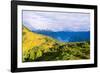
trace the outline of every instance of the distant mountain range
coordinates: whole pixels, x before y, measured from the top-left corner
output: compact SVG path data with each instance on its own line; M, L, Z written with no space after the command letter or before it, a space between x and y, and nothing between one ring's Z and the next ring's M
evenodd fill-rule
M33 30L33 32L34 32L48 36L49 36L62 42L75 42L88 41L90 40L90 31L74 31L76 32L72 31L60 31L54 32L56 31L43 30Z

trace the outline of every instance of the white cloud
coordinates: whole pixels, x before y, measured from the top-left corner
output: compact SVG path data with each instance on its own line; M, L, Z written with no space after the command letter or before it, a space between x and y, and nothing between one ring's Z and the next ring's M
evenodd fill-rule
M67 13L61 12L63 13L59 12L45 12L31 11L23 11L23 25L24 25L30 29L32 30L36 29L45 30L60 31L70 31L68 30L73 31L89 31L90 29L90 19L89 14L81 13Z

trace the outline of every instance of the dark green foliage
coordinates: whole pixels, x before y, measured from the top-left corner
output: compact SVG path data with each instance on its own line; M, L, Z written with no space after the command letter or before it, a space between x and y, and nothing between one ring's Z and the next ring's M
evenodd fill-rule
M43 46L38 46L34 47L31 49L30 50L28 53L29 54L26 54L25 53L23 62L27 62L28 60L28 62L35 61L47 61L62 60L72 60L85 59L89 59L90 57L90 43L88 42L79 42L65 43L60 43L56 42L54 43L52 48L48 48L46 53L45 51L44 53L44 49L46 49L41 47ZM50 40L45 40L48 41Z

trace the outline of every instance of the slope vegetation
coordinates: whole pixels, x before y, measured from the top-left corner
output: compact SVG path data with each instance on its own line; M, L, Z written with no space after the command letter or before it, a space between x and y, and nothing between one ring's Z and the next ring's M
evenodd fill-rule
M70 43L59 42L59 41L52 38L51 37L36 33L31 31L27 28L24 26L23 25L22 34L22 46L23 54L22 59L23 57L23 62L27 62L42 61L47 61L62 60L72 60L85 59L89 59L90 57L90 45L89 41L81 42L68 42Z

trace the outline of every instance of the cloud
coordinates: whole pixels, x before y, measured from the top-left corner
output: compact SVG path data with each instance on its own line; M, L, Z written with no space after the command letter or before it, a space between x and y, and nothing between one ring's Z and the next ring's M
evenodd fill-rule
M71 13L71 12L69 13L65 12L67 13L63 12L62 13L60 12L46 12L32 11L23 11L23 25L24 25L30 29L32 30L36 29L43 30L60 31L89 31L90 29L90 15L85 13Z

